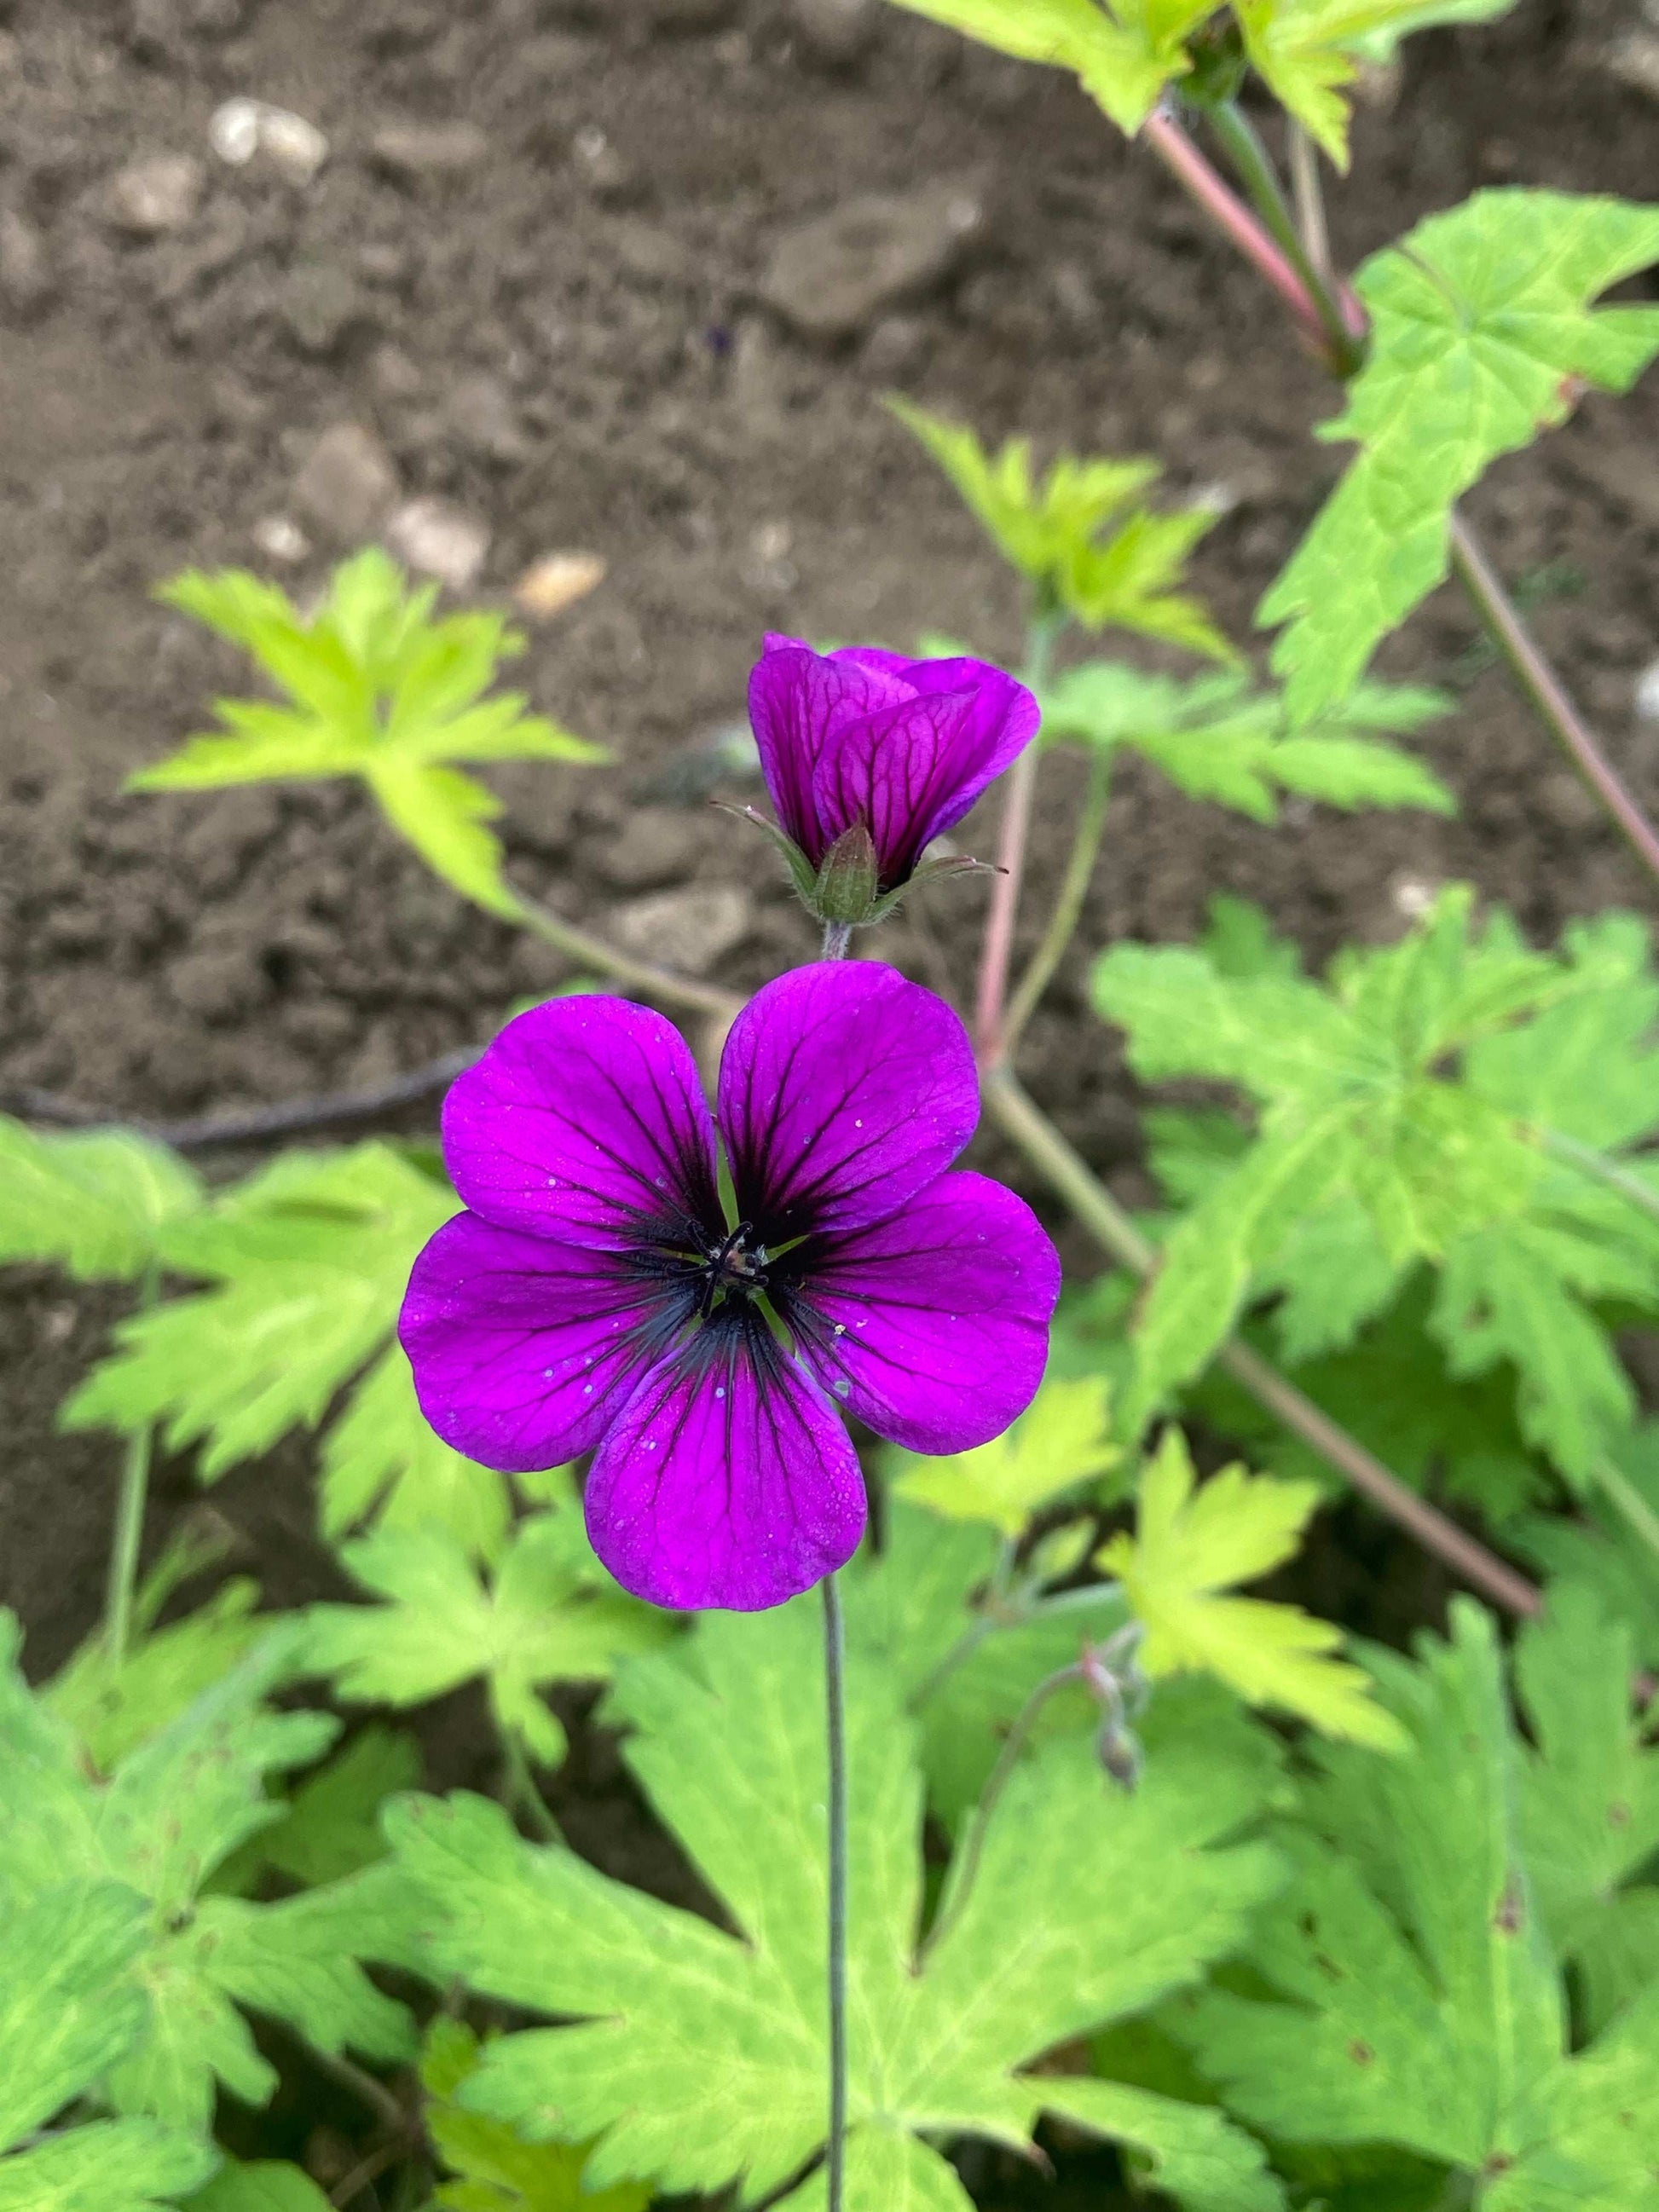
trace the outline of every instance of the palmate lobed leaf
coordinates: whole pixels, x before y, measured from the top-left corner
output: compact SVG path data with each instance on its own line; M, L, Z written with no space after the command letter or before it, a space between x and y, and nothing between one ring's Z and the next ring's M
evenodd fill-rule
M290 1153L163 1233L159 1248L168 1271L207 1279L214 1287L138 1314L117 1328L115 1354L94 1370L62 1412L68 1427L161 1425L169 1449L201 1443L200 1474L210 1481L297 1426L316 1427L342 1389L362 1376L324 1439L323 1526L334 1536L383 1503L394 1526L442 1526L477 1554L489 1556L504 1536L511 1510L502 1478L465 1460L434 1438L418 1411L406 1358L390 1340L414 1258L431 1234L458 1209L455 1196L392 1146L372 1141L342 1152Z
M457 2094L478 2069L479 2039L462 2022L441 2016L429 2029L421 2063L423 2126L436 2154L452 2178L437 2183L432 2201L453 2212L643 2212L652 2193L647 2185L625 2182L608 2189L591 2191L585 2186L587 2145L530 2142L504 2123L467 2110L457 2101Z
M1481 191L1454 210L1431 217L1360 269L1355 285L1373 319L1370 358L1350 387L1347 410L1320 434L1358 442L1360 451L1257 612L1262 624L1286 624L1272 657L1298 724L1329 709L1353 686L1378 642L1447 574L1449 522L1454 503L1499 455L1522 447L1571 412L1576 382L1626 391L1659 349L1659 308L1620 306L1592 313L1589 303L1608 288L1659 258L1659 209L1554 192L1504 189Z
M1122 1460L1121 1449L1109 1438L1109 1391L1098 1380L1054 1378L1045 1382L1030 1407L1000 1438L962 1454L931 1457L895 1451L889 1456L894 1492L948 1519L988 1522L1009 1540L1019 1536L1035 1510L1081 1483L1109 1473Z
M625 1753L656 1807L716 1893L740 1938L602 1875L568 1852L527 1847L496 1808L479 1800L407 1801L391 1816L402 1866L422 1893L434 1969L513 2003L578 2023L507 2034L487 2048L459 2102L531 2137L599 2138L587 2172L594 2187L636 2178L670 2190L715 2190L735 2179L746 2203L786 2184L822 2144L824 2115L824 1793L820 1641L816 1605L803 1601L767 1615L706 1617L684 1644L626 1668L611 1704L636 1729ZM921 1901L921 1780L890 1671L853 1641L849 1679L851 2119L848 2212L891 2212L895 2203L964 2208L962 2188L921 2134L975 2133L1019 2144L1047 2099L1047 2083L1019 2070L1045 2049L1185 1982L1231 1942L1276 1875L1271 1858L1224 1839L1259 1799L1259 1782L1173 1746L1132 1799L1109 1794L1083 1736L1056 1739L1016 1775L991 1825L977 1881L961 1915L917 1974L912 1963ZM1257 2147L1212 2123L1218 2161L1234 2179L1260 2173ZM1139 2124L1151 2134L1161 2111L1172 2140L1190 2118L1150 2099ZM1217 2192L1194 2207L1250 2202ZM790 2200L810 2207L821 2178Z
M1306 1790L1303 1820L1280 1836L1297 1875L1259 1920L1247 1954L1255 1995L1212 1989L1164 2013L1233 2109L1287 2144L1395 2146L1448 2169L1442 2197L1480 2203L1485 2212L1535 2212L1564 2204L1612 2212L1651 2203L1659 2136L1659 2091L1650 2066L1659 1988L1652 1984L1585 2051L1570 2056L1565 1996L1525 1859L1516 1789L1522 1752L1505 1705L1498 1641L1491 1620L1466 1600L1456 1602L1449 1646L1425 1638L1419 1665L1388 1664L1385 1695L1414 1740L1412 1756L1390 1761L1352 1750L1324 1753L1325 1776Z
M0 1115L0 1178L4 1179L5 1203L0 1212L0 1261L54 1261L78 1279L134 1279L155 1263L163 1230L195 1211L204 1200L201 1182L179 1155L135 1133L115 1129L70 1133L41 1133Z
M1018 58L1069 69L1119 129L1131 135L1143 125L1166 85L1191 68L1182 41L1215 10L1215 0L1125 0L1109 8L1099 0L896 0L898 4Z
M1136 1533L1113 1536L1097 1555L1097 1565L1121 1581L1132 1613L1144 1626L1139 1662L1152 1680L1194 1669L1210 1672L1249 1702L1294 1714L1333 1736L1385 1749L1401 1748L1405 1740L1396 1721L1376 1702L1364 1670L1334 1656L1343 1640L1340 1630L1294 1607L1221 1595L1236 1584L1255 1581L1291 1558L1320 1497L1315 1486L1251 1475L1237 1466L1224 1468L1197 1489L1190 1454L1180 1431L1169 1427L1139 1480Z
M888 406L938 464L1006 559L1030 582L1042 602L1065 611L1088 629L1119 627L1228 663L1238 658L1196 601L1176 591L1192 548L1218 519L1215 509L1200 505L1164 516L1152 513L1137 497L1162 474L1158 464L1146 459L1058 455L1039 482L1033 471L1030 441L1017 437L991 453L975 432L901 398L889 397Z
M1648 1212L1540 1144L1539 1115L1562 1098L1550 1057L1583 1074L1598 1050L1607 1054L1607 1104L1585 1109L1585 1126L1629 1139L1659 1114L1647 1034L1654 989L1644 944L1625 923L1579 933L1559 958L1531 952L1500 913L1473 930L1468 893L1451 890L1397 946L1341 955L1324 987L1276 969L1228 975L1202 951L1119 946L1097 965L1097 1003L1128 1031L1131 1066L1149 1080L1197 1075L1232 1083L1259 1103L1257 1133L1242 1147L1218 1137L1207 1167L1190 1157L1192 1206L1169 1237L1137 1328L1138 1367L1122 1420L1133 1431L1170 1389L1199 1371L1253 1295L1285 1292L1288 1349L1298 1355L1346 1341L1386 1305L1412 1261L1425 1258L1441 1271L1428 1326L1459 1376L1514 1372L1522 1434L1580 1489L1593 1480L1597 1456L1627 1427L1634 1405L1596 1302L1659 1310L1659 1236ZM1312 1311L1333 1272L1346 1278L1332 1308Z
M103 2066L105 2093L118 2112L204 2130L219 2081L248 2102L264 2102L276 2076L256 2047L236 2001L286 2021L329 2051L350 2045L374 2057L399 2057L410 2047L406 2014L369 1983L356 1961L368 1951L396 1956L398 1934L393 1893L371 1876L269 1906L202 1893L216 1869L277 1814L265 1795L264 1777L310 1762L329 1742L337 1725L327 1715L271 1712L262 1700L290 1666L288 1634L280 1629L169 1723L118 1760L106 1781L94 1780L75 1735L26 1686L15 1664L15 1628L8 1621L0 1686L0 1759L11 1779L0 1838L0 1926L71 1880L121 1885L138 1910L138 1941L130 1961L140 1992L138 2031Z
M1185 683L1099 660L1063 672L1042 694L1045 740L1079 742L1109 757L1125 746L1147 758L1191 797L1219 802L1263 823L1276 820L1279 794L1297 793L1345 808L1417 806L1443 814L1455 810L1445 785L1413 756L1370 734L1379 730L1412 732L1448 711L1450 703L1439 693L1419 688L1364 684L1309 731L1290 735L1281 698L1255 692L1243 674L1212 676Z
M391 823L441 876L482 907L512 920L520 905L502 877L501 845L487 825L501 811L494 794L452 763L524 759L594 761L605 753L529 710L520 694L486 695L501 662L523 650L523 641L491 611L434 616L435 586L407 592L402 571L381 550L371 547L337 568L322 606L307 620L280 590L242 571L187 572L161 591L162 599L244 648L288 699L288 704L224 699L217 706L225 734L198 734L170 758L130 778L130 789L204 789L267 780L349 774L362 777Z
M485 1582L461 1545L441 1529L385 1528L341 1549L342 1563L354 1577L385 1603L313 1607L306 1616L301 1661L307 1672L331 1674L337 1694L347 1699L406 1707L428 1701L483 1676L497 1723L544 1765L559 1764L567 1748L563 1727L537 1691L556 1680L606 1680L617 1658L655 1647L672 1631L671 1620L622 1593L595 1557L567 1486L561 1510L535 1515L522 1522Z

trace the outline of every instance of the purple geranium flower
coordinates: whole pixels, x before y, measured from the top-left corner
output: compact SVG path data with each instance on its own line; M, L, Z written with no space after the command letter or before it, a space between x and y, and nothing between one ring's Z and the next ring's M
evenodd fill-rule
M717 1112L735 1210L722 1206L715 1133L689 1048L663 1016L618 998L577 995L515 1018L449 1092L443 1115L444 1155L465 1205L416 1260L399 1326L427 1419L458 1450L500 1470L538 1470L598 1447L585 1493L596 1552L625 1588L665 1607L757 1609L782 1602L844 1563L858 1545L866 1515L861 1471L839 1413L855 1413L881 1436L928 1454L961 1450L998 1436L1030 1401L1041 1380L1060 1271L1051 1243L1023 1200L981 1175L945 1172L975 1128L978 1085L966 1031L945 1003L885 966L860 962L802 968L763 988L736 1018L721 1059Z
M750 710L766 781L783 834L814 871L849 833L867 832L873 844L876 888L884 896L909 880L927 844L955 825L1033 738L1041 722L1037 701L1025 687L995 667L972 659L918 660L869 647L846 648L823 656L793 639L771 635L750 679Z

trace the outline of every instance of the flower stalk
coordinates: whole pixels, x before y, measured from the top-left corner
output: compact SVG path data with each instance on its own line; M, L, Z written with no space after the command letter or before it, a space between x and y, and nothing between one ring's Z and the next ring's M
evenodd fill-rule
M126 1661L131 1639L137 1576L154 1449L154 1427L148 1422L128 1437L118 1499L108 1572L105 1624L106 1641L112 1661L118 1667ZM156 1271L153 1266L145 1272L140 1288L140 1311L154 1304L157 1289Z
M1000 1042L1004 1057L1011 1054L1059 965L1077 929L1103 840L1109 796L1109 764L1105 756L1091 754L1086 788L1067 864L1048 927L1012 995Z
M1005 784L997 867L983 941L975 1021L975 1046L983 1064L992 1064L1005 1054L1004 1017L1017 917L1035 797L1039 749L1032 743L1016 759ZM1048 675L1053 649L1063 618L1046 611L1035 613L1030 624L1025 683L1039 697Z
M1357 371L1364 359L1364 324L1345 310L1345 305L1309 253L1264 146L1236 100L1227 100L1206 109L1209 120L1236 170L1255 212L1295 272L1315 314L1322 339L1322 354L1333 375L1345 381Z
M847 1998L848 1905L848 1790L844 1691L845 1644L844 1620L834 1573L821 1583L823 1608L828 1772L828 1925L829 2116L826 2160L828 2212L842 2212L848 2096Z

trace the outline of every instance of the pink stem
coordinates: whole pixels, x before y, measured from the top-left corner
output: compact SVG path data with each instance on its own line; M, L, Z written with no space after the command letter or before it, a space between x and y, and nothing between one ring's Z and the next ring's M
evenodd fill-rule
M1311 337L1322 345L1324 335L1316 305L1295 269L1261 222L1224 180L1170 113L1159 107L1148 118L1140 135L1191 196L1282 297Z
M1008 776L1001 821L997 875L986 926L976 1006L975 1025L977 1051L982 1066L994 1066L1002 1056L1005 1014L1015 927L1034 797L1037 751L1035 743L1019 756Z

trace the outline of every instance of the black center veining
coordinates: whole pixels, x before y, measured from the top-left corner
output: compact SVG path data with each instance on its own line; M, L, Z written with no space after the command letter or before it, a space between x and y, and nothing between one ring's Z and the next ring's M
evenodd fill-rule
M703 1258L697 1271L701 1279L696 1310L700 1319L708 1320L721 1296L746 1302L766 1289L769 1255L765 1244L757 1238L753 1224L744 1221L718 1243L706 1237Z

